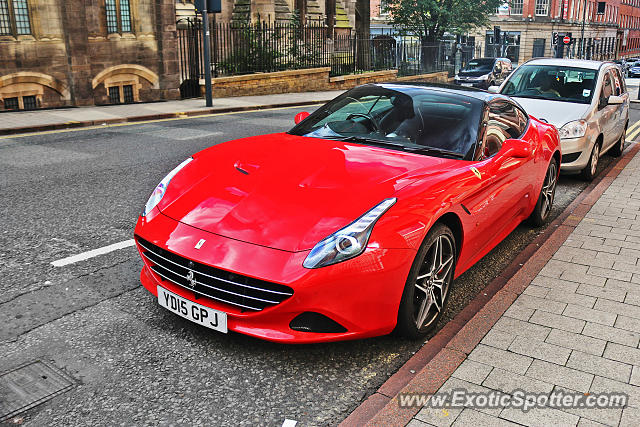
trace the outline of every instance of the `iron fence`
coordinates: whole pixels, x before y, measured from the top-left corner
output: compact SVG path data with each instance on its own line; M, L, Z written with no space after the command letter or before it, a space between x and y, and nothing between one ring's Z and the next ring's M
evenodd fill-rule
M446 71L453 75L456 64L465 63L478 54L473 45L461 45L451 41L428 44L421 42L420 38L387 34L365 36L349 29L336 28L332 31L321 21L308 21L303 27L294 22L283 23L265 22L251 24L211 23L210 31L212 72L214 77L321 67L330 67L330 76L336 76L373 71L397 69L400 76L416 75L429 72ZM178 35L180 66L184 92L189 93L195 82L204 76L200 21L184 20L178 27Z

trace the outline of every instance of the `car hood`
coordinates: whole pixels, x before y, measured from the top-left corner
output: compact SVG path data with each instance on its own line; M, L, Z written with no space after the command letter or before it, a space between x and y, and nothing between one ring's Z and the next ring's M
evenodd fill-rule
M583 119L590 108L590 104L584 104L546 100L535 99L519 97L512 97L524 108L527 113L539 119L543 119L557 127L559 129L564 125L570 121Z
M192 162L173 178L163 199L158 206L162 213L178 221L209 232L250 243L287 251L298 251L310 249L319 241L350 223L379 203L416 179L440 174L450 164L457 161L356 144L284 134L274 134L232 141L209 148L195 155Z

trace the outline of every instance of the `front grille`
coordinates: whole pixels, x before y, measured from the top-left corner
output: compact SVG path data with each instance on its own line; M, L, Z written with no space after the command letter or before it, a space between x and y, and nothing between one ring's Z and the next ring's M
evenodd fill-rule
M280 303L293 295L293 289L287 286L248 277L232 273L196 262L170 252L136 236L136 239L149 266L157 275L164 279L191 291L197 295L204 296L245 310L259 311Z

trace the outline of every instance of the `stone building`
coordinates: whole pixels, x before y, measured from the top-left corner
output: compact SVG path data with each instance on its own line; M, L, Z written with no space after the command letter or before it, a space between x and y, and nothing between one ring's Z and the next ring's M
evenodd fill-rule
M349 28L364 31L368 30L369 14L369 2L362 0L222 0L222 12L215 15L215 20L222 23L267 21L284 23L292 19L294 12L308 20L325 22L331 19L331 12L333 8L333 21L336 28ZM192 18L196 15L193 5L193 0L176 0L177 18Z
M27 109L76 105L97 105L179 98L179 79L176 53L175 0L0 0L0 109Z

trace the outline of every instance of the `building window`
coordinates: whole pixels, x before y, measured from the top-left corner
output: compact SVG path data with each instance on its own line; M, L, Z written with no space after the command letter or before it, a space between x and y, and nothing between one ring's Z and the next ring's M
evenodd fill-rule
M511 14L516 15L522 15L523 9L523 0L512 0L511 5Z
M31 95L33 96L24 96L23 99L23 105L24 110L33 110L37 108L37 100L35 95Z
M549 6L550 0L536 0L535 5L535 15L540 16L547 16L549 13Z
M111 104L120 104L120 91L118 86L113 86L108 88L109 100Z
M12 97L14 98L5 98L4 101L4 105L5 109L10 110L18 110L19 108L19 102L17 97Z
M123 88L124 103L134 103L133 87L132 85L124 85Z
M545 55L545 41L547 41L543 38L535 38L534 40L532 57L544 57Z
M31 34L31 30L28 5L26 0L0 0L0 35L26 35Z
M120 33L131 32L131 21L130 0L105 0L105 4L107 28L107 33Z

